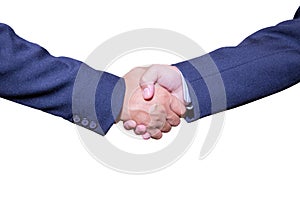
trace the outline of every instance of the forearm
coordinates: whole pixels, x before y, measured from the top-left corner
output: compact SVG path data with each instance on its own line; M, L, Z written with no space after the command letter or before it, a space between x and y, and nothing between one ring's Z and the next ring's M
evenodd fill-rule
M72 122L75 115L80 118L78 124L97 132L101 134L105 134L114 122L117 114L120 112L122 101L116 105L111 105L111 100L114 89L116 85L119 93L119 100L122 100L125 90L124 84L123 80L116 76L104 72L100 72L93 69L81 62L70 58L51 56L46 50L39 46L24 40L16 35L10 27L4 24L0 24L0 97L28 106L35 108L60 117ZM93 128L89 127L91 121L96 123L98 127ZM81 124L83 119L87 119L89 123L86 125ZM92 84L95 90L88 92L90 88ZM89 79L84 80L79 78L84 76ZM92 96L83 96L88 93ZM76 81L76 87L73 86ZM115 108L113 112L112 107Z
M189 84L193 103L195 109L192 117L187 121L192 121L212 114L218 112L236 107L256 100L283 90L299 82L300 80L300 18L281 23L276 26L264 29L257 32L245 39L242 43L235 47L222 48L200 57L174 65L179 68ZM221 97L222 91L217 84L219 78L223 82L224 90L226 105L222 107L223 101ZM212 105L217 105L213 109ZM212 70L215 66L216 70Z

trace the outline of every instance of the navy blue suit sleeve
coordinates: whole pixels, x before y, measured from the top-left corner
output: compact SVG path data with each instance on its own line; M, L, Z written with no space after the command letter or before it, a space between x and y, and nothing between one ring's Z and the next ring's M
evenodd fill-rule
M200 118L245 104L278 92L296 84L300 82L300 9L298 9L294 19L283 22L275 26L263 29L253 34L248 37L236 47L228 47L218 49L210 53L190 60L175 64L179 69L187 81L194 107L194 110L187 114L186 120L190 122Z
M123 79L108 73L95 70L81 62L70 58L62 57L55 57L51 55L43 48L38 45L29 42L17 36L13 30L7 25L0 23L0 97L28 106L32 107L63 118L71 122L74 122L84 127L94 131L102 135L106 133L115 121L121 109L125 90L125 85ZM116 93L118 94L118 101L114 100Z

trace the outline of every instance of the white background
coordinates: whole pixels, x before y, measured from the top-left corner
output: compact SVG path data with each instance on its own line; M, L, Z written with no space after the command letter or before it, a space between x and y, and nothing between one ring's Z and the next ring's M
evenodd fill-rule
M188 152L175 164L157 173L142 175L123 174L105 167L92 158L82 145L78 136L76 127L64 120L33 109L0 99L0 199L121 199L230 199L300 199L300 163L299 98L300 84L272 96L233 110L226 111L226 120L221 139L213 152L205 160L197 160L205 132L200 130L202 125L204 130L210 122L210 117L201 120L198 135ZM161 28L173 30L183 34L197 42L208 52L223 46L234 46L247 36L257 30L292 18L300 3L295 0L272 0L223 1L219 0L193 1L124 1L118 0L102 1L66 1L62 0L40 1L21 1L9 0L0 4L0 21L10 25L21 37L39 44L56 56L67 56L84 61L97 46L114 35L137 28ZM177 58L164 59L151 53L145 63L153 62L175 63ZM125 63L131 66L144 63L138 56L135 60L130 58ZM171 136L167 135L158 144L168 143ZM115 134L111 130L109 135Z

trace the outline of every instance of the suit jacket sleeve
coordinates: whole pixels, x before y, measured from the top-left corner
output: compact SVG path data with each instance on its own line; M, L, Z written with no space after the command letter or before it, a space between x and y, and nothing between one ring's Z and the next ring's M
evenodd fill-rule
M70 58L62 57L55 57L51 55L43 48L38 45L29 42L17 36L11 28L7 25L0 23L0 97L28 106L32 107L63 118L71 122L74 122L84 127L103 135L107 132L114 122L120 112L122 106L125 89L125 85L123 79L108 73L95 70L81 62Z
M256 100L283 90L300 82L300 7L292 20L283 22L275 26L263 29L253 34L248 37L236 47L228 47L218 49L210 53L190 60L175 64L183 74L188 84L194 108L194 110L190 111L185 119L189 122L215 113L236 107Z

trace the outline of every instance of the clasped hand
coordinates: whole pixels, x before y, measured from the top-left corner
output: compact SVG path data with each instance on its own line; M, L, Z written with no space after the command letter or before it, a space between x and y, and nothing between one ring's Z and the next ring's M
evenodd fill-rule
M126 89L122 110L120 116L120 120L122 120L125 129L132 130L138 135L142 135L144 139L154 138L155 139L160 139L163 133L169 132L171 128L180 125L180 117L183 117L186 111L183 98L182 78L179 71L176 67L167 65L152 65L149 67L139 67L132 70L123 77L125 81Z

